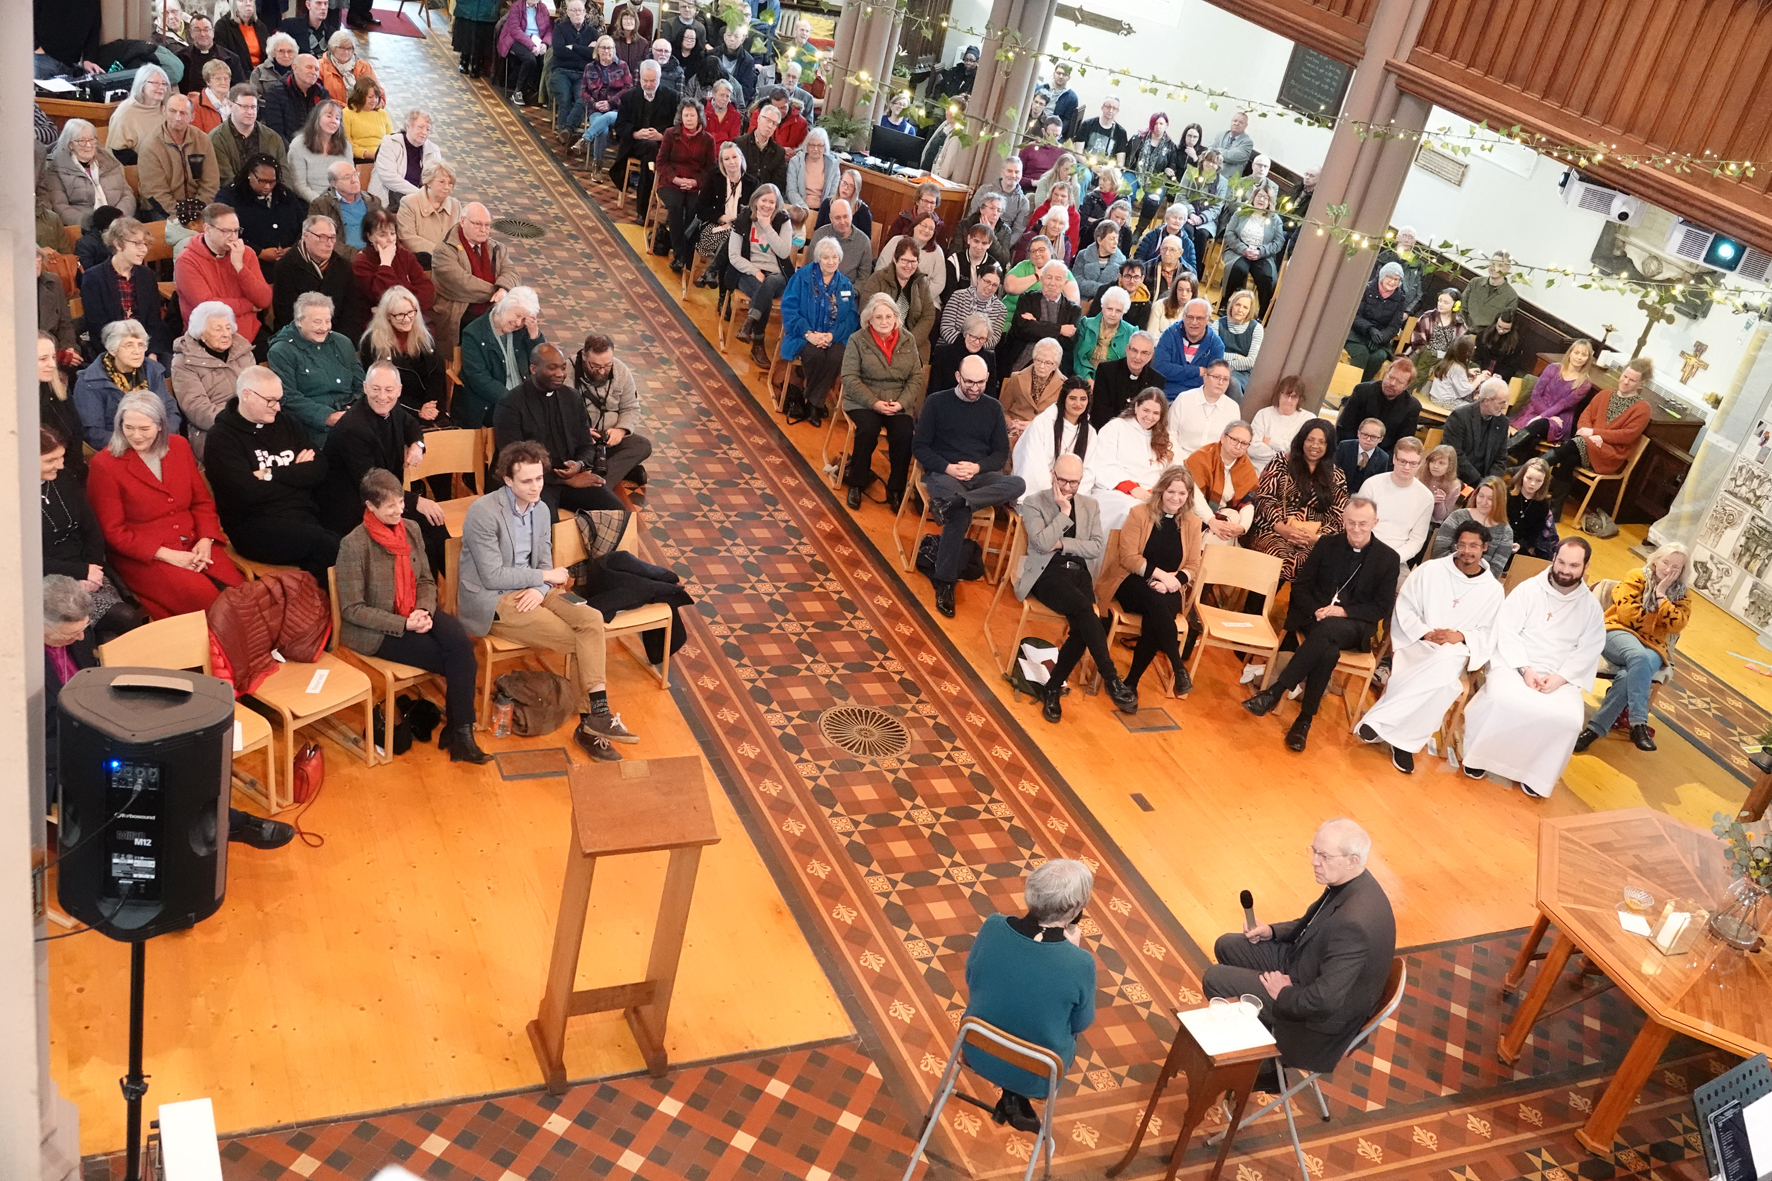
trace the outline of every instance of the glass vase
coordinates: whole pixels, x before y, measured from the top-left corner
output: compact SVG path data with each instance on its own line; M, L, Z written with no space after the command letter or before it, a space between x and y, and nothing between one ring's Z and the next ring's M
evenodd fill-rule
M1709 920L1710 930L1723 942L1739 950L1751 951L1760 945L1761 934L1772 921L1772 893L1745 876L1734 880L1727 889L1716 911Z

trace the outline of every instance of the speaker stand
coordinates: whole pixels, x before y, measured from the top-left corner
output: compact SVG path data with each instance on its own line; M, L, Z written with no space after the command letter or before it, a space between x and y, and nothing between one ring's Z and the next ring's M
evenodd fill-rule
M141 1125L142 1101L148 1089L147 1078L143 1073L143 1017L145 986L145 940L131 943L128 1074L119 1081L127 1108L126 1131L126 1181L141 1181Z

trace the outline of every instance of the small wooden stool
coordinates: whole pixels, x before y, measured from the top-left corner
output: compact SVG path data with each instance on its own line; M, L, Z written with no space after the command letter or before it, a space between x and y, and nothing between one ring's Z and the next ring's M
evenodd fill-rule
M1217 1099L1227 1091L1234 1093L1234 1109L1216 1162L1206 1181L1217 1181L1230 1152L1237 1127L1241 1121L1261 1063L1277 1054L1276 1044L1271 1040L1242 1049L1208 1054L1183 1020L1178 1022L1177 1033L1126 1155L1106 1171L1109 1177L1117 1176L1135 1159L1148 1126L1169 1081L1179 1072L1187 1077L1188 1108L1169 1160L1165 1181L1173 1181L1191 1137Z
M545 991L537 1017L527 1028L550 1094L563 1094L567 1085L562 1049L568 1017L622 1009L653 1077L666 1074L665 1029L702 847L719 843L700 760L696 756L574 765L568 776L573 809L573 835ZM574 991L595 862L597 858L667 850L671 853L644 981Z

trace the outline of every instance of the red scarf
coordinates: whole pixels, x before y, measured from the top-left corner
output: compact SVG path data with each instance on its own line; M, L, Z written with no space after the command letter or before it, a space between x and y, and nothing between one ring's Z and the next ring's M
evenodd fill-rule
M883 353L887 364L892 363L892 355L899 338L899 329L895 328L889 337L883 338L870 326L870 334Z
M370 539L395 556L395 612L403 617L410 616L416 608L416 576L411 557L411 544L405 528L404 520L393 526L385 525L366 507L363 518L365 529Z

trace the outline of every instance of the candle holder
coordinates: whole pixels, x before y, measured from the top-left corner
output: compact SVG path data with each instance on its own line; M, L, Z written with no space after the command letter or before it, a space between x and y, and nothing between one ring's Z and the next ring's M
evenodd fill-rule
M1704 908L1691 899L1674 898L1668 900L1651 928L1651 943L1665 956L1683 955L1689 952L1710 916Z

